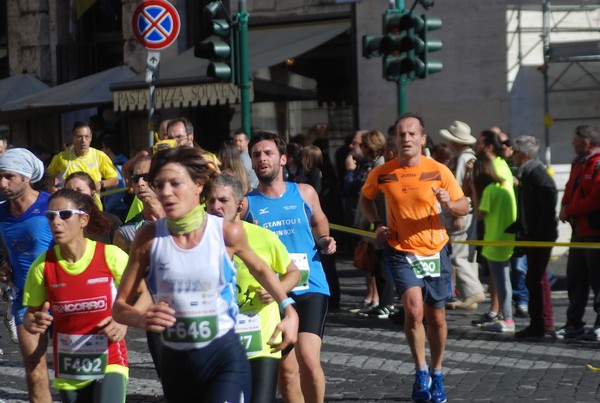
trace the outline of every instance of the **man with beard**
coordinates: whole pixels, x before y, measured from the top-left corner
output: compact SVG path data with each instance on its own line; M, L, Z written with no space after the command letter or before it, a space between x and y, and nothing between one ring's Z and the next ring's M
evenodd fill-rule
M318 253L333 254L336 250L336 243L329 233L329 222L322 210L317 193L310 185L285 182L283 178L283 169L286 163L286 144L278 135L266 132L258 132L253 135L249 145L253 168L259 180L258 188L247 195L241 214L247 220L269 229L278 234L301 273L302 279L299 285L291 291L291 296L295 300L299 318L298 339L292 351L284 351L279 370L279 389L285 402L324 402L325 386L325 378L320 361L320 353L325 319L328 305L329 289Z
M23 292L27 275L31 265L37 256L48 249L52 240L52 236L45 213L48 208L49 193L36 191L30 185L43 178L44 168L43 163L28 150L21 148L14 148L6 151L0 158L0 191L7 201L0 205L0 232L8 259L0 268L0 281L10 283L13 295L12 314L15 318L19 345L24 363L29 394L29 401L34 402L53 402L50 393L46 354L48 340L45 334L32 334L26 331L23 324L23 317L28 308L23 305Z
M600 131L594 127L583 125L576 127L572 142L576 157L572 164L569 180L566 185L559 217L563 222L568 221L572 227L572 242L600 242L600 176L598 172L600 165ZM570 248L567 264L567 285L569 301L567 312L567 323L555 332L555 336L560 339L570 339L582 336L591 341L600 341L600 307L598 303L600 296L600 271L596 268L600 257L600 250L594 249ZM583 319L590 289L594 292L596 317L593 326L586 334Z

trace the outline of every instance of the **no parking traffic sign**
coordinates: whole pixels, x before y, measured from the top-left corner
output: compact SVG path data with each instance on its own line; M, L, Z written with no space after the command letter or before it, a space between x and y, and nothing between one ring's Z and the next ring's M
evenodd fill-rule
M133 15L132 25L135 36L141 44L150 50L160 50L165 48L172 44L177 38L180 30L180 21L178 13L174 6L167 1L163 0L143 0L136 8Z

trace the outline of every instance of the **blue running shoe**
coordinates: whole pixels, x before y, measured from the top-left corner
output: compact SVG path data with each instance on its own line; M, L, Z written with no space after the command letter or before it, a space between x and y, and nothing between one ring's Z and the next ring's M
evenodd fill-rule
M431 396L430 403L445 403L447 400L446 394L444 389L443 380L443 375L441 374L438 375L434 374L431 377Z
M428 371L416 371L415 378L415 382L413 388L412 397L412 401L416 403L420 403L429 402L431 398L430 388L432 383L432 379Z

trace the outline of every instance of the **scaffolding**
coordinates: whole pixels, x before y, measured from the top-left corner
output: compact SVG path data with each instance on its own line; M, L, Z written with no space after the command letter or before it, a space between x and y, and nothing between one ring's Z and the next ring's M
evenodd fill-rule
M598 120L600 116L552 116L550 94L590 91L600 91L600 73L590 70L591 62L600 62L600 5L553 5L547 0L543 0L541 7L532 5L520 5L510 9L507 16L508 24L508 48L509 52L508 83L510 88L519 68L524 65L536 65L543 74L544 86L544 132L546 164L551 165L550 137L550 127L556 122L574 120ZM551 78L548 72L551 64L559 69ZM577 74L577 79L565 80L568 75ZM512 60L510 56L511 49L513 54Z

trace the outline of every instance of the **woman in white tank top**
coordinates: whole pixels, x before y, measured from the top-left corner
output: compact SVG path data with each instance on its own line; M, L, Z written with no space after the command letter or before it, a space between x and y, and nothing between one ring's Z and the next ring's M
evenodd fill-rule
M149 174L149 180L163 207L167 217L141 227L132 244L130 258L120 286L113 312L116 321L150 331L161 332L165 343L162 353L162 381L166 399L173 402L194 401L216 402L221 401L237 402L248 401L251 383L249 366L238 336L233 331L237 310L235 288L235 271L231 259L234 254L242 259L265 288L281 306L283 318L271 340L282 332L284 341L274 346L278 351L295 342L297 337L298 317L274 272L249 247L244 230L240 223L224 222L218 217L208 217L199 203L204 183L217 173L217 168L210 162L204 160L200 151L193 148L180 147L159 152L153 158ZM145 276L153 298L145 304L138 303L135 307L127 303L138 290Z

